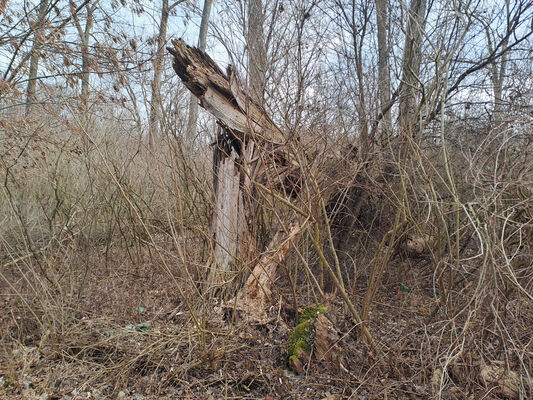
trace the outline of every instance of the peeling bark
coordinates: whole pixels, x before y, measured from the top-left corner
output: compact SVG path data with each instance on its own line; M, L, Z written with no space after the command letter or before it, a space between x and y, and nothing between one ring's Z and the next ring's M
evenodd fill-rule
M208 288L213 289L220 293L230 292L238 282L239 271L241 266L246 263L248 252L246 247L249 242L250 230L246 222L247 211L243 197L242 166L238 165L241 157L239 146L233 146L231 137L226 134L223 128L219 127L217 134L216 146L214 150L214 183L215 195L214 206L211 223L212 236L215 244L213 262L210 268L207 280Z
M271 288L277 277L277 271L280 264L285 260L292 245L298 237L301 227L297 221L293 221L288 228L280 228L274 236L266 250L251 272L242 291L227 305L244 312L247 317L259 322L265 322L268 318L265 311L268 305L272 301L271 296L272 292Z

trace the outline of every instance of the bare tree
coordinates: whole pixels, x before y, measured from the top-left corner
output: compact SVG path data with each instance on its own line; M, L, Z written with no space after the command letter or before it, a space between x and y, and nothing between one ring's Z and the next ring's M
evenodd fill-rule
M425 97L428 108L423 117L423 126L427 126L440 112L449 99L459 92L462 88L470 85L469 80L495 63L498 64L505 55L503 66L507 65L508 54L527 41L533 34L531 23L533 3L523 0L515 0L509 9L510 13L505 16L504 32L493 35L492 45L482 49L476 46L475 36L469 39L474 42L474 47L467 47L467 34L472 28L474 21L480 21L479 14L488 13L494 22L495 13L483 10L478 3L456 3L464 8L455 11L456 17L462 20L463 29L457 30L450 37L447 53L441 55L437 64L438 68L427 84ZM459 53L464 58L464 62L454 62L453 57ZM483 34L488 20L481 20L481 34ZM494 75L499 80L499 72ZM448 79L442 79L443 73ZM470 50L467 54L465 48ZM400 104L403 97L400 96Z
M33 33L33 43L30 54L30 66L28 76L28 81L26 93L26 115L30 114L31 111L36 100L36 96L37 78L42 48L46 35L45 31L46 27L46 15L48 14L50 2L49 0L41 0L39 4L38 14L36 20L31 28Z
M250 90L250 94L253 100L258 104L262 106L264 102L265 89L266 85L266 54L265 41L263 32L264 28L264 14L262 0L250 0L247 25L247 34L246 41L248 52L248 81Z
M385 107L389 104L391 96L391 88L389 60L388 19L388 0L375 0L376 10L377 39L378 49L378 85L380 109L384 110ZM381 143L384 144L390 136L391 132L391 116L389 111L385 111L383 117L380 136Z
M491 61L489 68L489 74L492 85L494 109L493 110L493 117L494 121L502 121L503 101L503 85L506 74L506 70L508 57L508 52L506 52L498 59ZM505 48L509 45L509 35L507 34L510 28L511 18L510 0L506 0L503 8L506 10L502 13L505 17L505 30L501 44ZM490 23L485 22L484 25L487 41L487 46L490 53L494 52L494 47L498 41L498 32L493 30Z
M401 133L412 135L416 133L413 130L419 115L419 105L417 101L420 85L420 79L419 74L421 59L422 40L424 36L426 17L427 0L411 0L410 6L407 15L405 41L403 49L401 82L400 87L399 111L400 129Z
M161 12L159 22L159 29L156 42L156 52L153 61L153 67L154 73L151 85L151 93L149 119L148 139L149 147L152 148L155 140L159 135L159 126L161 122L161 111L162 106L161 95L161 89L164 57L167 38L168 21L170 13L173 9L186 0L178 0L169 5L169 0L161 0Z
M78 14L75 12L76 8L74 1L70 0L70 4L72 17L80 39L81 59L81 91L80 95L82 114L82 125L86 130L88 123L88 106L90 71L90 59L89 46L93 24L94 13L97 7L99 2L98 0L85 5L85 9L86 13L84 26L83 27Z
M8 64L3 73L2 79L7 82L14 82L17 78L20 72L31 58L32 54L31 51L21 56L25 44L32 36L34 32L35 24L31 24L23 34L12 34L13 26L0 35L0 45L14 45L14 51L11 52ZM52 27L50 27L47 37L53 37L62 31L72 19L72 12L71 15L63 19ZM92 0L84 0L74 11L76 14ZM22 25L29 17L25 13L14 26ZM51 7L48 7L47 14L59 3L59 0L55 0ZM12 21L12 17L8 16L7 21ZM7 16L7 9L3 11ZM18 17L21 14L15 13ZM43 21L47 22L45 17Z
M351 43L353 54L353 65L355 72L357 92L357 112L359 120L359 133L361 154L365 157L369 150L370 142L368 123L367 98L366 98L364 70L364 53L363 48L370 22L371 13L368 4L359 7L355 0L352 0L350 6L346 8L343 4L338 3L338 8L341 12L351 37Z

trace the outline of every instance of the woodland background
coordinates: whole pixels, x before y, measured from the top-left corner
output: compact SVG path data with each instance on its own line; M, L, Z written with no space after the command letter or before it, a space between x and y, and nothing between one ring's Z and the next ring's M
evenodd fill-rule
M473 399L531 398L533 393L533 3L520 0L304 0L196 1L0 0L0 397L8 399L171 398L361 399L406 398ZM249 251L224 258L230 275L211 277L220 265L212 225L218 187L212 164L220 129L214 117L202 110L171 66L173 58L164 48L179 37L207 52L223 69L229 64L240 85L280 130L287 159L298 160L298 176L291 190L268 179L249 193L256 211L247 244ZM290 368L288 358L289 337L305 307L326 305L327 316L337 335L343 365L327 365L312 357L301 372ZM243 291L252 266L266 254L278 231L288 230L295 213L299 217L298 234L281 260L259 323L228 303ZM233 149L247 143L231 138Z

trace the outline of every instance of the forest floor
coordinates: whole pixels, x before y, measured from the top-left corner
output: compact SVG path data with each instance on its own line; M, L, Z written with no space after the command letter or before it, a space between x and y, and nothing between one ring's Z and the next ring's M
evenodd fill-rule
M297 320L290 293L281 276L274 297L281 299L269 310L271 321L259 325L236 319L213 303L201 305L200 298L190 292L183 299L175 283L164 273L159 261L145 257L145 261L133 264L121 251L112 252L105 258L96 252L87 253L86 258L72 261L86 264L85 272L74 277L65 272L60 276L61 283L71 279L73 284L54 289L50 284L47 302L35 297L33 304L23 304L15 292L27 295L31 281L22 279L21 271L12 265L3 272L12 282L9 288L5 281L0 282L2 309L0 324L1 339L0 398L5 399L247 399L418 399L433 398L441 376L434 357L454 339L443 334L442 322L431 322L438 313L433 292L433 267L422 259L393 266L385 277L371 316L370 331L385 354L380 356L359 338L357 326L341 312L343 305L332 299L327 315L340 333L345 367L335 372L313 362L306 366L306 373L298 376L288 368L287 348L290 332ZM441 392L442 398L455 399L500 398L497 390L490 390L480 381L473 352L465 350L454 365L449 367ZM354 304L361 304L364 287L354 287ZM57 272L44 267L43 275L58 277ZM300 292L298 302L310 297ZM198 312L191 313L189 307L192 303ZM524 326L533 326L531 319ZM297 304L301 308L310 304Z

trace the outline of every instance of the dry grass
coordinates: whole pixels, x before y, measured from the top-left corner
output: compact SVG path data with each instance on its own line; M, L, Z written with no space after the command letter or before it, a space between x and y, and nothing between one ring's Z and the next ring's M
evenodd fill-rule
M89 146L83 131L65 124L14 121L2 134L0 213L0 254L1 334L0 395L4 398L37 398L44 394L57 399L116 398L122 390L127 398L299 398L303 399L332 398L528 398L531 394L533 318L533 169L530 119L520 117L492 129L484 128L477 137L463 139L459 127L443 133L444 144L408 143L409 152L381 174L362 172L354 193L370 193L362 206L366 214L350 228L350 242L337 256L349 299L367 318L366 325L383 354L376 353L358 335L359 331L337 297L328 296L330 315L342 335L348 369L332 375L313 364L304 377L287 371L286 342L297 315L295 309L321 300L320 291L329 289L312 239L323 244L326 254L337 233L308 229L286 263L276 286L270 324L255 326L236 319L201 292L210 250L207 224L211 203L209 148L188 155L173 142L161 143L153 156L138 139L117 126L102 124L91 129ZM272 210L283 208L265 195L265 225L273 221ZM310 196L306 199L309 212L327 218L324 208ZM423 250L413 254L405 244L409 241L421 241ZM487 378L487 366L500 374L495 379ZM335 184L353 181L353 177L340 177ZM336 267L331 252L325 257Z

